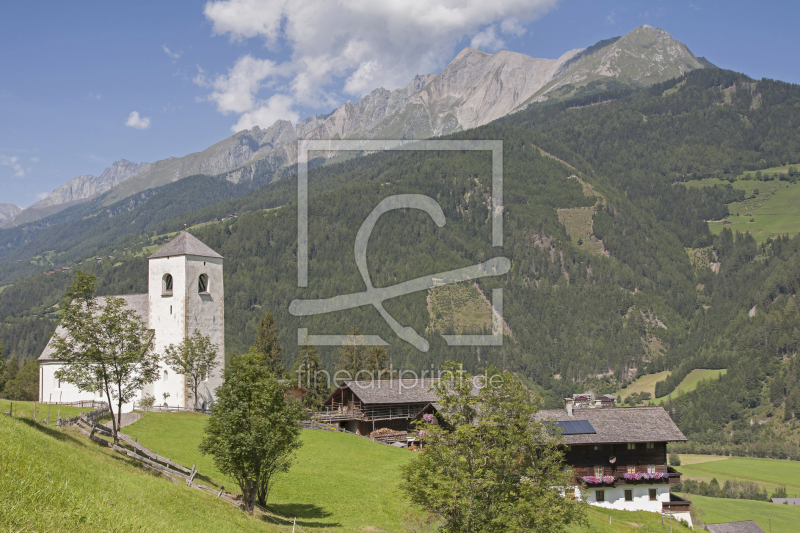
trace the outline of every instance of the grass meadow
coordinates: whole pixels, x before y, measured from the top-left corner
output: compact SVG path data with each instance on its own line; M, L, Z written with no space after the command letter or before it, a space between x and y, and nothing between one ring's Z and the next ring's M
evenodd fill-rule
M297 460L288 473L278 477L269 495L268 508L283 516L297 518L297 523L304 529L330 529L334 531L403 531L404 520L412 513L398 486L400 482L400 467L413 459L414 452L374 443L362 437L341 433L305 430L302 432L303 446L297 453ZM156 452L186 466L197 465L198 477L218 487L223 485L235 493L238 489L215 468L211 456L201 456L196 448L202 437L206 416L192 413L149 413L139 421L125 428L125 432Z
M48 418L48 411L53 426L59 412L62 417L67 418L76 416L82 412L88 412L92 408L84 407L60 406L29 402L0 400L0 413L8 413L11 411L13 402L13 417L32 421L34 417L34 404L37 411L36 418L37 422Z
M657 373L645 375L630 383L626 388L620 389L613 393L617 397L621 396L622 400L634 393L648 392L654 397L656 383L665 379L670 375L671 371L665 371ZM700 381L710 379L717 379L720 374L724 375L728 369L695 369L688 374L679 385L671 394L673 398L681 394L687 393L696 389ZM659 405L667 401L670 395L666 395L638 405L644 405L648 403Z
M655 384L659 381L665 380L671 373L671 371L663 371L657 373L644 375L632 382L626 387L618 390L612 394L617 397L621 396L623 400L627 397L635 393L649 392L653 398L655 394Z
M670 396L675 397L679 395L694 391L702 380L717 379L719 376L727 373L727 369L695 369L689 373L679 385L671 394L657 398L652 402L655 404L661 404L666 402Z
M800 506L779 505L766 502L747 500L705 497L686 493L685 497L691 500L694 507L702 510L702 522L707 524L753 520L766 532L779 533L796 533L800 527Z
M794 461L774 459L739 457L720 458L720 456L694 455L688 455L680 454L681 466L675 468L682 473L683 478L701 481L709 481L715 477L722 486L726 480L752 481L767 489L770 494L780 486L786 486L789 497L800 497L800 462Z
M207 532L278 532L277 528L246 515L238 509L201 491L170 483L164 478L149 473L121 455L91 441L75 430L58 430L38 425L27 419L18 419L0 415L0 531L20 533L27 532L174 532L178 533Z
M757 242L763 242L768 238L787 234L791 236L800 233L800 183L793 184L775 179L771 181L744 180L739 179L731 184L734 188L745 192L746 199L741 202L735 202L728 205L730 215L723 220L709 222L709 228L714 233L722 232L723 227L727 227L733 231L750 232ZM689 187L700 187L727 184L727 181L712 178L684 183ZM785 173L788 167L779 167L761 172L772 174ZM754 190L758 190L758 194L754 195Z

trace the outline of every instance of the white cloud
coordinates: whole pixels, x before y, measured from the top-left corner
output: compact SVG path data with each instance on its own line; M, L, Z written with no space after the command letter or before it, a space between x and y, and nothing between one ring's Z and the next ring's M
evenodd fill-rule
M137 111L132 111L129 115L125 123L126 126L141 130L149 129L150 125L150 117L141 117Z
M702 10L700 9L702 8L698 5L693 3L689 3L689 7L696 11Z
M608 23L613 25L616 24L615 16L615 12L613 11L608 15L607 15L606 19Z
M39 157L31 157L30 160L32 162L39 162Z
M473 46L494 50L503 46L502 36L517 37L525 32L525 23L542 15L557 5L560 0L467 0L460 2L452 0L339 0L311 0L304 2L289 0L213 0L205 4L204 11L214 34L226 36L233 42L253 38L263 39L268 51L291 50L291 59L281 64L247 55L241 57L229 71L210 80L201 72L194 82L213 89L207 98L216 103L220 113L239 113L241 119L234 128L257 121L259 126L270 126L262 120L271 120L275 113L283 109L289 119L294 108L299 105L320 109L335 105L344 99L339 92L359 97L379 87L394 89L410 82L416 74L425 74L440 69L454 54L456 45L465 38L471 40ZM288 100L272 100L277 95L285 96Z
M25 170L19 162L19 156L6 156L0 155L0 165L7 166L11 167L14 171L14 175L18 177L25 177Z
M250 129L255 126L266 126L274 124L277 120L281 119L296 123L300 118L297 112L291 109L293 102L290 97L283 95L274 95L254 110L245 113L241 115L238 122L231 129L234 131L240 131L244 129Z
M174 52L168 48L166 44L162 44L162 49L168 56L174 60L175 60L179 59L182 55L183 51Z
M51 194L48 192L42 192L38 193L34 193L36 194L34 195L37 199L38 200L43 200L49 196Z
M488 27L484 30L478 33L472 38L470 46L477 49L494 51L504 47L504 41L496 36L495 32L495 28L493 25Z

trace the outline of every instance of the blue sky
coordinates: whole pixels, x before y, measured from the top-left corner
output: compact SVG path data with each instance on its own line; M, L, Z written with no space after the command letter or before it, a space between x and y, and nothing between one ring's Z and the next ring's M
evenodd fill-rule
M253 0L222 0L215 2L34 2L4 3L0 16L0 203L12 202L24 208L76 175L99 174L115 160L153 161L201 150L225 138L238 127L269 126L277 117L295 121L314 113L324 113L375 88L404 86L415 74L441 70L464 47L473 44L490 53L504 48L536 57L556 58L571 49L587 47L602 39L623 34L642 24L661 27L715 64L759 78L765 77L800 83L800 32L795 27L800 15L797 2L628 1L582 0L468 0L464 1L366 0L271 0L252 4Z

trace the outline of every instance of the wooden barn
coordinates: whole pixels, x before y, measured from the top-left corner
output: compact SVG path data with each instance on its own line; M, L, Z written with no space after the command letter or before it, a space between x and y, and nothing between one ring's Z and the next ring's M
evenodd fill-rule
M432 390L433 378L423 379L402 379L355 381L347 381L342 383L325 402L326 411L314 414L317 421L333 425L361 435L370 435L376 432L400 440L406 440L405 433L412 429L410 423L424 408L437 400L437 394Z

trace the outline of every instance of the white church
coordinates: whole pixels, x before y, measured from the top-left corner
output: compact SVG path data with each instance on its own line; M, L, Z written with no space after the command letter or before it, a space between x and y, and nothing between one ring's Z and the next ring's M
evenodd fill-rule
M148 293L117 296L125 300L127 307L137 313L148 327L155 332L154 349L156 353L163 355L165 348L171 344L177 345L197 330L203 335L208 336L217 349L218 367L202 383L198 391L198 407L207 407L214 401L216 388L221 384L224 365L224 312L223 257L190 234L184 231L149 257ZM64 363L52 358L55 350L50 341L38 359L40 366L40 402L72 402L84 400L108 401L99 392L81 391L74 385L58 380L55 375ZM194 403L187 393L188 388L185 376L176 373L162 363L159 379L143 388L136 401L146 395L153 396L156 404L177 407L193 407ZM130 403L123 407L123 411L130 411L134 406ZM59 326L54 335L64 335L64 330Z

